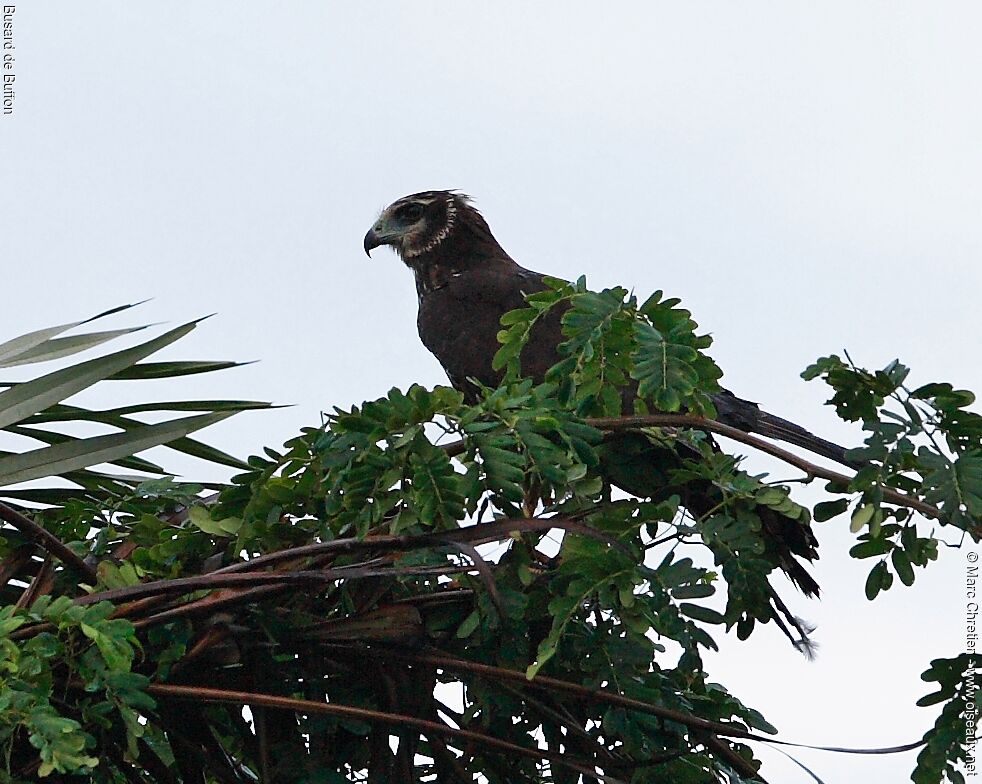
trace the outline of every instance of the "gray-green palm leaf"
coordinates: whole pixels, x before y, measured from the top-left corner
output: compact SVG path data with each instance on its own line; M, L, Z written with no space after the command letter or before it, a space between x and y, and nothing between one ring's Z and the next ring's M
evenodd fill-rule
M189 434L244 410L270 407L268 403L232 400L176 401L146 403L105 410L92 410L63 402L103 380L153 379L202 373L237 365L233 362L142 362L147 358L191 332L199 322L192 321L132 347L60 368L25 382L0 384L0 431L32 439L41 445L21 453L0 452L0 498L55 504L75 491L61 487L10 488L16 484L58 476L89 492L107 488L118 490L133 484L133 476L115 476L92 470L92 466L106 464L157 475L167 474L163 467L136 454L161 444L208 461L239 468L246 466L237 458L190 438ZM0 369L64 358L152 326L148 325L62 336L70 330L133 307L127 304L86 319L32 332L0 344ZM76 430L79 422L112 427L118 432L79 438L49 426ZM132 417L137 414L159 415L180 412L191 414L149 424Z

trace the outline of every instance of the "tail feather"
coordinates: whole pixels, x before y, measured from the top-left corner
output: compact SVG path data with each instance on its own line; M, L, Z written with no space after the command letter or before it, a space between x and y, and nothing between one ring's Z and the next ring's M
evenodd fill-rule
M861 467L861 463L847 458L845 448L811 433L799 425L761 410L757 404L737 397L731 392L725 390L712 398L717 410L718 421L747 432L782 441L798 446L811 452L854 469Z
M773 561L806 596L817 598L820 594L820 586L803 563L818 560L818 541L810 527L797 520L787 517L772 509L760 506L755 509L760 516L765 550ZM695 518L706 516L719 507L721 496L719 490L708 483L693 483L683 491L684 504Z
M800 426L764 411L760 412L758 433L763 436L784 441L851 468L860 468L861 464L846 457L846 448L815 435Z
M809 526L783 516L773 510L757 507L767 536L767 545L774 551L774 555L780 567L792 582L807 596L817 598L820 594L820 586L806 568L801 559L813 561L818 559L817 540Z

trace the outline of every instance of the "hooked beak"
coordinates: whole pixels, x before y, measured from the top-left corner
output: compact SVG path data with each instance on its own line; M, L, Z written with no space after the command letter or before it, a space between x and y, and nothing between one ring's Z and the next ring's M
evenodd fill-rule
M363 246L367 255L370 257L371 250L382 245L393 245L399 242L403 232L401 227L397 224L394 224L386 214L384 214L378 218L373 226L365 235Z
M376 226L369 230L364 237L364 248L366 255L370 257L371 250L381 245L385 244L385 240L377 230L380 227Z

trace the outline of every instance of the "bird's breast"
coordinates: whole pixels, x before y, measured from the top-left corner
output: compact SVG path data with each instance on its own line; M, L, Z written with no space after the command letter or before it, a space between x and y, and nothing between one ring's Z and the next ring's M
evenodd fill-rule
M440 362L455 386L459 387L464 379L474 378L486 386L497 386L502 375L492 369L492 360L499 347L497 339L502 311L486 303L472 302L466 303L452 297L446 286L420 296L417 324L421 340Z

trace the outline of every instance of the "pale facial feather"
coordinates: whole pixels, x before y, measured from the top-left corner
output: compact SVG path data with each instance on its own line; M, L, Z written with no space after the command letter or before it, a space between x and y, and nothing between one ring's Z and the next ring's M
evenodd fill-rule
M420 228L407 234L402 244L402 258L409 259L417 257L431 251L449 237L453 230L457 213L457 207L454 199L451 195L446 201L446 219L444 225L422 245L416 245L422 238L422 230L425 226L425 218L416 223ZM432 200L424 202L420 200L416 203L431 204Z

